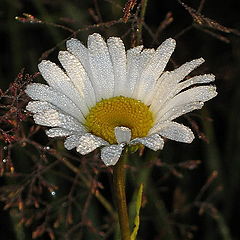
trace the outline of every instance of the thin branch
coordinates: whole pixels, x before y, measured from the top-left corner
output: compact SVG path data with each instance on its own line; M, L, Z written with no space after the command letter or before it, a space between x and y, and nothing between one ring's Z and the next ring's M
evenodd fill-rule
M145 16L146 12L146 11L148 0L141 0L141 9L140 16L138 24L137 39L137 43L139 46L142 42L142 30Z

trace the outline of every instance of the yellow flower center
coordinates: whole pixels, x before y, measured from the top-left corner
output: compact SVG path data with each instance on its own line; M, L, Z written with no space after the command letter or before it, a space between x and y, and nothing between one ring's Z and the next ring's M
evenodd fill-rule
M127 97L120 96L114 97L108 99L104 99L98 102L95 106L91 108L86 118L85 125L91 133L102 138L112 144L117 142L115 136L114 131L115 127L120 126L128 127L131 131L132 135L132 139L139 137L145 137L153 124L153 115L151 111L150 113L149 107L140 101Z

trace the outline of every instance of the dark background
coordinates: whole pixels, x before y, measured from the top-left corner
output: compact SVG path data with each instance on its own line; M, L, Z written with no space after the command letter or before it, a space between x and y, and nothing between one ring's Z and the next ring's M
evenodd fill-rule
M206 239L238 240L240 236L238 219L240 215L240 157L240 106L240 43L240 16L240 1L228 0L184 1L187 6L197 10L201 3L205 3L200 14L185 8L177 0L149 0L143 25L142 40L145 47L156 47L169 36L177 39L177 46L168 68L171 69L195 58L203 57L206 61L194 74L215 73L218 96L206 104L203 110L189 114L180 120L194 129L196 139L189 145L168 141L163 151L154 155L158 160L150 164L148 160L152 153L146 150L141 158L136 153L133 158L139 160L132 162L128 175L129 197L136 187L135 175L144 175L144 167L148 169L142 213L139 239ZM92 27L85 27L118 19L123 16L123 7L126 1L120 0L111 1L49 0L0 0L0 85L4 92L22 71L25 75L38 72L37 65L43 53L45 58L57 62L57 54L60 49L65 49L64 42L72 33L56 24L75 30L85 28L74 36L84 42L90 33L99 32L106 38L110 36L119 36L123 38L127 49L136 44L137 14L137 4L132 11L133 15L126 24L121 23ZM20 218L18 214L19 205L15 204L6 210L2 210L10 199L2 196L0 206L0 238L10 240L31 239L31 235L42 220L36 220L28 226L19 227ZM92 200L86 214L98 231L94 230L86 224L71 239L118 239L111 230L108 235L101 235L99 231L106 233L111 227L111 219L108 214L96 200ZM15 142L6 142L2 136L1 153L2 161L8 154L9 146L12 146L11 160L16 172L29 174L35 165L26 162L32 157ZM104 185L103 195L110 201L110 172L101 166L100 170L93 164L88 162L96 155L92 155L91 159L83 160L84 166L91 168L86 176L98 176L98 181ZM62 142L48 140L41 128L34 140L44 146L58 147L58 151L62 152ZM16 183L8 173L9 167L0 179L2 195ZM69 190L71 185L52 177L51 173L46 172L45 179L53 184L62 186L64 196ZM23 19L15 20L16 16L23 17L22 13L28 13L39 19L44 23L30 23ZM65 225L62 229L52 228L57 239L65 239L64 231L68 231L70 227ZM27 118L20 124L23 131L28 131L33 124L31 118ZM174 20L161 31L159 27L163 23L168 12ZM30 205L25 211L31 211L26 214L26 218L36 213ZM44 232L38 239L50 239L51 234ZM28 195L27 190L21 195L24 205ZM41 153L29 148L30 155L35 156ZM48 202L48 196L38 194L40 199ZM2 98L1 106L9 104L9 100ZM11 130L3 121L3 131ZM49 156L45 167L53 161ZM80 205L87 199L81 198L79 203ZM71 225L78 223L77 216ZM7 112L1 108L2 116ZM60 166L57 171L65 171ZM197 161L202 162L195 168ZM56 206L62 207L57 201ZM39 76L36 81L42 81ZM45 52L52 48L52 52ZM74 157L79 157L73 152Z

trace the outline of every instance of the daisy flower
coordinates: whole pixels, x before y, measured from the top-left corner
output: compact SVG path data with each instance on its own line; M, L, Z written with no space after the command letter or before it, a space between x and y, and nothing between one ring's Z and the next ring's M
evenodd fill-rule
M87 154L101 146L101 158L106 165L115 165L120 157L125 145L142 144L155 151L163 148L165 138L190 144L194 138L192 131L187 127L174 121L178 117L193 110L202 108L204 102L218 95L214 86L208 84L216 79L211 73L192 77L184 80L187 75L205 61L202 57L186 63L172 71L164 71L167 64L175 47L175 40L170 38L166 40L156 49L143 49L143 46L138 46L126 51L122 40L117 37L111 37L106 41L96 32L88 37L87 48L77 39L71 39L66 42L67 51L60 51L58 57L63 69L50 61L44 60L38 65L39 71L48 84L33 83L27 86L26 92L32 99L26 107L33 115L34 120L38 125L53 127L45 132L50 137L66 137L64 144L65 148L69 150L74 148L82 155Z

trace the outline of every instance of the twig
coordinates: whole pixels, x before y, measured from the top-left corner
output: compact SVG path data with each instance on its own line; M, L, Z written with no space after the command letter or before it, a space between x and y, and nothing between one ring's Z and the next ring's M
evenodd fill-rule
M59 43L52 48L44 52L41 56L39 60L40 61L48 57L48 55L52 52L59 46L66 42L69 39L76 36L79 32L86 31L90 30L91 29L103 27L111 27L111 26L116 24L123 23L123 21L121 18L117 20L108 21L108 22L99 23L91 25L81 28L80 28L77 30L72 34L68 37L59 42Z
M137 39L137 43L139 46L142 42L142 30L145 16L146 12L146 11L148 0L141 0L141 8L140 17L138 25Z
M55 157L60 161L64 163L66 167L67 167L72 171L77 174L79 174L79 178L83 181L86 186L90 188L91 187L91 183L82 175L80 169L76 167L70 162L65 158L59 155L55 150L51 149L48 150L43 148L41 145L36 142L26 139L25 141L33 145L37 148L42 150L43 151L47 152ZM116 214L110 203L102 196L100 192L96 190L94 193L95 196L98 200L111 215L114 218L116 218Z

